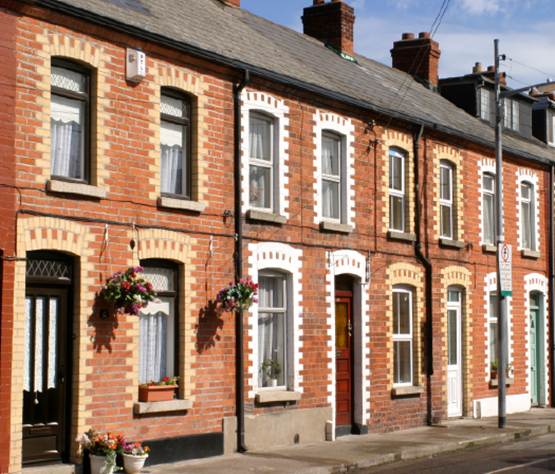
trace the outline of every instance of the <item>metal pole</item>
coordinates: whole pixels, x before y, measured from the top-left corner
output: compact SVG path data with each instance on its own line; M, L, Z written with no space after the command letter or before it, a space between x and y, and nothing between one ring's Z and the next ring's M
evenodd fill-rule
M495 87L496 121L495 133L496 143L495 149L496 159L496 179L497 213L497 287L498 314L497 326L498 354L498 428L506 428L506 373L505 369L507 361L505 356L507 344L506 337L506 319L506 299L501 293L501 285L500 262L501 257L499 249L504 240L503 231L503 213L502 162L502 127L503 113L502 104L500 96L499 55L499 41L497 38L494 42L495 64Z

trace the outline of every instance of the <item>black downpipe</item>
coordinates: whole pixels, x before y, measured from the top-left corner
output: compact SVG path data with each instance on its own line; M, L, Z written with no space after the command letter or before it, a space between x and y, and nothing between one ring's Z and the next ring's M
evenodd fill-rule
M233 87L234 111L234 170L235 192L235 231L236 235L235 256L235 280L237 283L242 276L242 246L243 242L242 231L242 212L241 177L242 161L241 153L242 111L241 92L250 80L250 74L248 69L245 69L242 82L238 85ZM243 349L244 341L243 312L240 311L236 313L236 384L237 440L237 450L242 453L247 451L244 440L244 356Z
M427 387L428 399L427 406L428 412L427 421L430 426L433 422L433 414L431 384L431 378L434 372L433 359L433 322L432 299L432 265L429 259L423 254L422 247L422 231L421 227L422 221L422 212L420 198L420 168L419 164L420 158L419 152L421 138L425 127L422 124L414 141L414 162L415 184L415 230L416 234L415 253L418 260L424 265L426 272L426 311L427 345L428 350Z
M549 344L550 352L548 360L551 368L551 384L550 397L551 407L555 407L555 396L554 398L555 383L554 379L555 375L555 328L555 310L554 306L555 296L555 233L554 222L555 204L554 200L555 180L555 169L553 165L550 168L550 180L549 193L550 197L549 224L550 229L549 250L549 302L550 322L549 326L550 330Z

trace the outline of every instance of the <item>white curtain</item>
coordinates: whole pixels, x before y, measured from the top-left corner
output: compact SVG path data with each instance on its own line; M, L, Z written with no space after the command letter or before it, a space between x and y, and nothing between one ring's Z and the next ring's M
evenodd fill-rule
M161 127L161 184L162 192L174 194L183 194L183 146L184 134L182 125L165 122L162 122Z
M84 105L82 102L54 95L52 95L51 106L51 171L52 175L80 179L84 179L82 168L82 158L84 155L84 144L82 128L84 113Z
M484 195L484 238L486 243L494 244L495 226L496 226L495 219L494 204L494 200L492 195Z
M322 141L322 173L326 175L339 175L338 164L338 141L330 137L323 136Z
M139 368L139 382L142 383L152 380L157 381L167 376L166 367L167 356L166 351L167 327L167 319L168 315L161 311L154 314L146 314L141 312L139 317L140 323L140 336L139 351L140 355Z
M270 145L271 141L271 125L269 121L255 117L250 117L250 126L249 124L250 136L249 144L250 152L250 157L252 158L271 161Z

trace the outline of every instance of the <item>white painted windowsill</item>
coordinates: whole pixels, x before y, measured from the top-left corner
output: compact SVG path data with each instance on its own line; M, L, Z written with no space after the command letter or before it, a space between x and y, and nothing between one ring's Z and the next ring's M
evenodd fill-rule
M280 390L273 391L262 391L256 394L256 402L261 404L265 403L280 402L287 402L300 400L302 395L301 392Z
M182 399L176 399L168 401L146 402L134 402L133 409L134 414L144 414L163 413L188 410L192 408L193 404L192 400Z

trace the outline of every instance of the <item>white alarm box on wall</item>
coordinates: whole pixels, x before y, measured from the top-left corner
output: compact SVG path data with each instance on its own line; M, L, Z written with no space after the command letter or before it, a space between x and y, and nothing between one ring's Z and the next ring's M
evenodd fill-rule
M133 49L127 49L126 72L126 77L127 81L135 83L139 83L146 75L146 55L142 51Z

